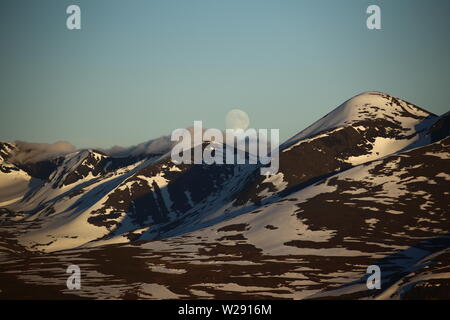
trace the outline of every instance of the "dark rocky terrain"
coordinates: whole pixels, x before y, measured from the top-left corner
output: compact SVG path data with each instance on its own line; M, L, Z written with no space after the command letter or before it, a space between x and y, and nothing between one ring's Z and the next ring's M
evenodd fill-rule
M449 113L438 116L407 102L382 93L368 92L352 98L280 146L280 172L271 176L260 176L260 165L200 165L174 164L166 152L117 156L94 150L82 150L35 162L17 162L20 148L13 143L0 143L0 299L32 298L171 299L175 298L304 299L450 299L450 219L449 215L450 169L450 130ZM79 265L82 271L82 288L71 292L66 287L66 267L71 264ZM368 290L366 269L371 265L378 265L382 270L381 289Z

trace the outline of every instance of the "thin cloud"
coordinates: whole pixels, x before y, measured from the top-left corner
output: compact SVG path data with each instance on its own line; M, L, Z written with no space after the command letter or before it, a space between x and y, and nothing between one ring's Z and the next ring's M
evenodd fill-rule
M52 144L42 143L32 143L21 141L15 141L16 146L18 147L16 152L13 154L12 159L14 162L25 163L32 163L50 159L76 150L75 146L67 142L63 141L59 141Z

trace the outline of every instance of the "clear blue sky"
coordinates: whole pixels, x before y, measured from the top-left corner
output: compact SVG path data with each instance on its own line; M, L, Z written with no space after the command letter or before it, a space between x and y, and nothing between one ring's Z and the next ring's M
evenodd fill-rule
M280 128L283 140L293 135L324 115L340 103L360 92L371 90L383 91L405 99L438 114L448 111L450 104L450 0L397 0L393 1L365 0L140 0L124 1L102 0L77 1L49 0L32 1L1 0L0 99L0 140L21 140L35 142L69 141L79 147L108 147L114 145L127 146L168 134L175 128L192 126L194 120L203 120L206 126L223 128L225 115L230 109L239 108L249 113L252 128ZM382 8L382 31L369 31L366 27L366 7L375 3ZM82 12L82 31L66 30L66 6L78 3Z

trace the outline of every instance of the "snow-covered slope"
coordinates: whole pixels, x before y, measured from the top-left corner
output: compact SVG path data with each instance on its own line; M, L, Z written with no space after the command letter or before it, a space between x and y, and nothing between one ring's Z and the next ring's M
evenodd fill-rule
M0 163L0 206L5 206L20 200L23 196L29 189L30 184L32 179L27 173L16 166L10 163L4 161Z
M255 174L254 178L237 200L236 204L257 203L269 196L291 188L302 188L321 177L335 173L363 163L375 160L402 150L423 145L431 142L430 136L426 133L439 117L411 104L383 93L375 92L368 92L359 95L349 100L312 125L280 146L280 170L277 176L268 179Z
M14 144L8 143L0 143L0 207L5 206L18 201L22 198L25 193L29 190L32 178L29 174L14 164L8 161L9 158L16 148Z
M90 181L81 180L82 187L66 193L61 197L56 197L32 216L33 220L40 218L48 221L44 227L20 237L20 241L25 246L47 251L62 250L84 245L93 241L104 243L128 242L139 239L144 232L150 230L146 235L147 239L160 238L198 228L204 220L212 219L224 214L234 194L240 191L242 179L255 170L255 166L219 165L175 165L168 154L161 158L145 160L130 170L115 172L104 177ZM51 189L59 194L58 189ZM51 219L46 218L50 213ZM67 176L60 174L55 176ZM50 192L46 190L46 195Z
M212 222L216 223L230 216L230 212L236 215L247 212L278 196L300 190L326 177L348 169L356 165L381 158L407 148L414 142L431 140L429 130L440 118L416 106L382 93L367 92L350 99L329 114L282 145L280 155L280 171L276 175L265 177L259 174L258 166L196 165L190 166L173 164L168 153L158 156L137 157L135 150L149 149L154 143L145 143L133 148L133 154L122 159L92 150L82 150L62 155L52 162L58 164L40 188L28 193L21 202L7 208L12 211L25 213L26 219L34 221L43 227L19 237L23 244L38 250L54 251L89 245L93 242L107 243L126 242L139 239L152 240L194 231Z
M69 260L82 265L89 276L78 294L83 297L130 297L130 288L140 288L131 297L160 298L243 298L248 297L307 298L338 297L390 298L423 295L424 288L414 286L414 280L437 282L450 289L447 274L430 267L431 276L424 271L426 265L448 260L447 237L450 227L448 199L450 190L450 130L448 113L439 117L409 103L380 92L367 92L352 98L280 146L280 172L271 176L261 176L258 165L189 165L172 163L168 152L155 154L147 153L156 146L148 142L115 154L89 150L69 152L34 163L13 162L14 144L1 144L0 196L7 200L0 207L0 234L5 239L0 245L0 262L11 277L15 270L4 261L13 260L15 250L53 252L44 256L56 264ZM58 272L54 270L35 270L42 256L29 252L29 259L17 262L25 273L18 276L24 284L49 282ZM383 284L383 289L375 294L364 287L364 272L370 264L379 264L389 276ZM107 275L124 280L120 285L101 281ZM124 262L132 261L123 269L113 267Z
M450 287L448 267L449 232L448 199L450 176L448 172L450 137L433 144L358 166L283 197L279 197L243 214L230 215L230 219L214 222L202 229L160 240L110 246L105 243L92 243L91 247L44 256L46 263L56 267L41 269L43 255L29 255L16 269L9 262L15 249L11 244L0 263L10 276L20 277L20 288L38 284L56 285L62 281L67 260L83 267L83 287L75 293L82 298L144 298L148 299L189 298L243 299L252 298L314 299L325 298L372 298L376 299L448 297ZM380 265L383 277L381 290L367 290L367 265ZM38 288L39 297L47 297L51 291ZM62 290L60 298L74 293ZM0 295L13 291L6 288Z
M381 92L365 92L350 99L345 102L328 114L287 141L287 143L293 142L333 129L350 125L356 127L361 123L367 122L369 120L378 120L395 122L398 126L398 130L404 134L408 134L416 133L417 126L426 118L435 118L435 115L425 110L410 103Z

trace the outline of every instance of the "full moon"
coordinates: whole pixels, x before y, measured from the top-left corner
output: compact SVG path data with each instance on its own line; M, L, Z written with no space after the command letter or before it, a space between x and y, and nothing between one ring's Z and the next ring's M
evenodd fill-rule
M247 113L241 110L237 109L233 109L228 112L226 116L226 128L229 129L233 129L235 130L240 129L244 130L248 127L250 122Z

